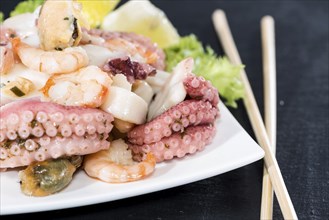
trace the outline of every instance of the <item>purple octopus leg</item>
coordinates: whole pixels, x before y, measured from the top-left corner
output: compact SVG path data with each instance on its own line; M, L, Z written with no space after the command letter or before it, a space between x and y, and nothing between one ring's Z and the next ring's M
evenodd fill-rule
M210 102L206 102L201 100L186 100L171 108L151 121L143 125L140 125L131 130L128 134L128 138L130 143L137 144L148 144L159 141L164 137L169 137L172 133L177 132L184 132L185 129L190 126L193 126L213 123L219 113L218 109L210 104Z
M92 153L109 146L109 142L106 140L113 126L112 123L113 119L112 115L97 109L77 107L68 107L59 105L54 103L43 102L33 99L11 103L1 107L0 112L1 116L0 121L0 168L28 165L26 161L32 162L36 160L41 160L49 158L56 158L60 156L73 154L80 155ZM91 146L85 149L87 141ZM95 144L88 142L89 139L94 141Z
M188 127L184 133L175 133L169 137L165 137L156 143L139 145L129 144L129 146L133 153L135 160L140 161L143 159L148 152L152 152L154 156L155 155L157 162L161 162L165 160L170 160L176 157L180 158L185 156L187 154L192 154L196 152L204 149L207 144L211 143L216 131L215 127L211 125L201 125L199 126Z
M200 76L195 76L194 74L190 74L185 78L184 82L184 86L186 90L188 95L193 99L197 99L201 100L208 101L216 108L219 102L219 97L218 90L214 87L213 87L211 83Z

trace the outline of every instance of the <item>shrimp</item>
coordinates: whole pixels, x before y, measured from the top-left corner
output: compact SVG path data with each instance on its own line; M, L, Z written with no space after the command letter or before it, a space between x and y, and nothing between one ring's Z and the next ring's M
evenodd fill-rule
M155 58L153 54L149 53L147 53L140 48L139 46L124 39L117 38L115 39L108 39L104 45L104 46L108 48L112 51L116 51L124 53L128 53L134 60L145 63L152 63Z
M39 17L37 26L40 40L40 44L41 48L45 50L64 49L68 47L74 46L78 45L82 37L81 25L89 30L89 25L87 21L82 12L82 5L76 1L69 1L47 0L43 5L41 9Z
M160 49L147 38L143 36L134 33L112 32L108 32L101 30L96 29L92 29L91 31L83 33L84 38L81 43L88 43L97 45L102 46L107 48L114 53L119 57L129 56L133 61L150 64L151 65L158 69L164 69L164 52Z
M62 105L77 106L94 107L98 107L103 103L109 87L112 83L112 79L104 72L97 66L90 66L80 69L76 72L69 73L65 74L55 74L50 77L44 86L41 90L45 98Z
M15 63L14 53L13 53L12 49L6 46L0 46L0 75L2 75L6 74L11 70Z
M145 177L153 172L155 168L156 162L155 158L152 153L148 153L146 157L143 161L139 163L132 160L131 150L127 150L128 146L121 138L117 140L113 141L109 149L100 151L96 153L85 156L84 161L84 169L87 174L92 177L97 178L103 181L111 183L120 183L134 181L138 180Z
M67 73L75 71L79 69L88 65L89 61L88 55L84 49L80 47L73 47L67 48L61 51L45 51L41 49L33 47L24 43L18 38L13 38L12 43L14 50L18 55L24 65L34 70L50 74L59 73Z
M11 47L10 42L10 38L15 35L15 32L12 30L3 26L4 25L0 25L0 75L3 75L8 73L14 65L15 63L15 59L14 54Z

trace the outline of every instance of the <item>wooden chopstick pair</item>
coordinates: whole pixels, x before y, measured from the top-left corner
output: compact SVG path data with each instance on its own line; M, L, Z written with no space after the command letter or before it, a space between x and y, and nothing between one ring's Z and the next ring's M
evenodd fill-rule
M268 183L272 184L275 193L277 198L283 215L285 219L298 219L286 187L279 167L273 152L272 146L275 146L275 138L276 120L276 114L268 116L266 120L268 131L272 135L268 135L259 110L247 76L245 71L243 69L240 75L243 83L245 92L244 103L252 126L258 142L265 152L265 156L264 159L267 172L270 180L263 190L262 203L261 219L272 219L272 189L270 189ZM265 88L269 87L268 93L271 91L275 93L275 76L272 75L275 70L274 30L274 22L267 16L261 23L262 27L263 49L264 54L263 56L265 80L268 84L265 83ZM241 65L242 63L230 30L224 11L220 10L216 10L212 16L215 28L223 48L226 54L232 63L236 65ZM266 111L272 111L276 112L276 101L272 103L269 97L269 100L265 100ZM268 81L266 77L272 77ZM273 35L273 37L267 37Z

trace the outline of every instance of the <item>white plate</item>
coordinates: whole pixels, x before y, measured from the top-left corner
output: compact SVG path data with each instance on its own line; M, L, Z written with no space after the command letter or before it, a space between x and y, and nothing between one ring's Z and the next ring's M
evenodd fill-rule
M256 161L260 159L264 156L264 152L259 146L243 129L234 118L225 106L221 102L220 106L221 116L217 123L217 132L212 144L208 145L204 151L179 159L175 159L171 161L158 164L154 173L150 176L140 181L122 184L109 184L89 178L83 171L79 171L67 188L61 192L51 196L38 198L25 196L20 191L20 189L17 171L12 171L0 173L1 197L1 206L0 211L1 215L44 211L74 207L99 203L135 196L165 189L189 183L217 175L238 168Z

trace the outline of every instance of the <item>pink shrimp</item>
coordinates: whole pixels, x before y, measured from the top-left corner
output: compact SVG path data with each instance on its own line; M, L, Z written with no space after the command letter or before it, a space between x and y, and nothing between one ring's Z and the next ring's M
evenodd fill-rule
M84 161L84 169L89 176L99 179L105 182L114 183L119 183L135 181L145 177L153 172L155 168L156 160L152 153L148 153L143 161L138 163L133 161L131 151L127 150L128 146L121 138L112 142L110 147L108 150L104 150L85 156Z
M18 38L13 38L12 42L14 50L22 61L22 63L31 69L42 72L50 74L59 73L69 73L77 70L88 65L89 61L86 51L80 47L71 47L64 49L61 51L45 51L39 48L36 48L24 43Z
M0 75L2 75L8 73L15 63L15 59L14 54L10 46L10 39L13 35L14 37L15 32L10 29L4 27L0 25Z
M15 64L15 60L13 50L6 46L0 46L0 75L7 74L11 69L14 65Z

